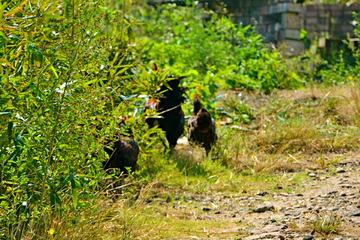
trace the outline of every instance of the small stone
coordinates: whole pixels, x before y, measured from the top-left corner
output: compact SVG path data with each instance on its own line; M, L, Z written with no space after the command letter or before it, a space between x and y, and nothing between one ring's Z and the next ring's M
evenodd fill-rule
M338 207L333 207L328 209L330 211L335 211L341 209Z
M335 190L333 191L328 192L328 195L331 195L336 193L339 192Z
M314 239L313 235L305 235L303 239L304 240L313 240Z
M309 173L308 176L311 177L316 177L318 175L314 173Z
M337 237L332 240L343 240L343 238L341 237Z
M295 208L301 208L301 205L297 205L295 206L293 207Z
M346 192L342 192L341 191L340 196L347 196Z
M265 191L261 192L258 192L257 195L262 196L268 195L269 193Z
M353 211L350 211L344 214L346 216L352 217L353 216L360 216L360 211L356 210L351 210Z
M221 212L220 211L216 211L215 214L221 214Z
M149 198L144 201L147 203L149 203L154 202L152 201L154 200Z
M233 214L232 217L235 218L236 216L236 214Z
M263 212L270 211L275 209L274 206L270 205L268 206L262 206L257 208L252 211L260 213Z
M299 193L294 196L305 196L301 193Z
M201 210L206 211L211 211L212 209L208 207L203 207L203 209Z
M347 172L342 168L337 168L336 171L336 173L342 173Z

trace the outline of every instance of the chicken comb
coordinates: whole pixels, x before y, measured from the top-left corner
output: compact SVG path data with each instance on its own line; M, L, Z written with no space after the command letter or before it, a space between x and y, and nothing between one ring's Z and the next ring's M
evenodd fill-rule
M128 117L123 117L122 120L122 122L125 122L127 118Z
M154 63L154 71L158 71L158 68L155 62Z
M197 98L197 94L196 92L193 99L196 99Z

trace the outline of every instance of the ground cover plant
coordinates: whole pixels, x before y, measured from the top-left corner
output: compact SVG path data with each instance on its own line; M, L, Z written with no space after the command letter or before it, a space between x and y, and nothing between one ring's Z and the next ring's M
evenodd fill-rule
M1 1L0 10L0 29L0 233L2 239L152 239L198 237L239 237L248 235L255 226L251 219L231 221L224 217L208 218L202 214L218 208L216 215L226 212L231 217L239 213L230 213L230 199L239 199L263 192L291 194L306 181L309 170L333 171L334 166L346 156L353 156L359 150L359 114L360 98L358 48L352 49L357 66L348 66L341 58L326 70L316 70L317 64L323 64L309 54L287 60L279 50L268 48L253 28L233 24L228 18L197 9L191 4L181 8L171 4L152 8L131 0L117 1L15 1ZM185 115L190 116L192 109L191 100L195 92L216 120L219 139L209 156L199 147L190 147L182 138L173 154L165 151L159 139L165 136L158 128L148 129L144 120L152 114L143 110L144 100L159 97L156 91L160 84L166 84L168 74L185 77L181 84L188 89L189 100L184 105ZM101 163L108 158L103 149L104 139L113 137L123 116L128 116L127 124L140 146L139 167L126 181L123 194L114 198L112 183L119 180L117 176L104 174ZM205 199L209 197L225 199L224 204ZM312 225L315 231L324 232L315 221ZM244 209L251 211L255 206L250 202ZM341 218L336 218L336 230L341 224ZM328 234L337 232L331 225ZM205 21L202 17L205 13L209 16ZM314 71L306 66L315 66Z

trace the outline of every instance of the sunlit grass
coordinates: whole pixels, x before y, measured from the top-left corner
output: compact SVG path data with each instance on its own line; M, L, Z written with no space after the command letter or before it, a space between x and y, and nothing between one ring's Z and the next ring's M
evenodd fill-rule
M312 92L295 92L292 98L280 99L286 92L264 97L264 106L254 111L255 119L248 125L241 125L243 129L235 129L228 126L218 126L219 139L210 156L206 157L204 149L196 146L178 145L176 154L164 153L161 146L142 154L139 163L139 169L134 176L127 179L124 193L114 201L107 194L101 194L85 203L90 207L77 212L69 209L64 212L65 217L58 215L47 215L48 226L43 234L53 239L179 239L191 236L201 238L233 237L238 234L231 229L236 224L224 219L208 218L195 201L184 201L192 196L212 196L218 193L222 196L239 197L254 195L261 191L276 193L282 192L289 193L295 192L307 177L307 169L326 169L331 167L347 155L359 149L359 129L355 127L358 120L356 111L350 112L344 110L353 100L354 92L345 89L343 93L351 93L346 101L330 99L322 89L313 89ZM314 230L326 234L332 233L338 230L340 225L338 219L319 218L312 226ZM27 233L25 239L29 239L35 236ZM66 198L64 205L72 199ZM259 96L254 95L253 97L259 101ZM343 119L349 126L338 120ZM248 221L244 226L252 226Z

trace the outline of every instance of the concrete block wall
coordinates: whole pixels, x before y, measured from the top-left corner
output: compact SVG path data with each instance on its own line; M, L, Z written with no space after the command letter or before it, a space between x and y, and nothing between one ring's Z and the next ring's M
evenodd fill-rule
M264 38L266 42L271 42L277 44L285 44L287 49L297 54L298 54L305 49L304 43L300 39L300 31L304 25L302 21L303 13L303 9L301 4L295 4L293 0L222 0L226 4L229 12L232 16L232 20L236 23L245 25L257 23L256 29Z
M353 4L349 6L343 5L323 4L321 5L307 5L302 8L305 14L302 20L304 23L304 28L308 33L309 38L313 40L317 37L324 37L335 40L345 39L349 36L354 37L353 31L355 27L350 23L353 21L353 17L352 12L357 12L360 18L360 5L356 4Z

